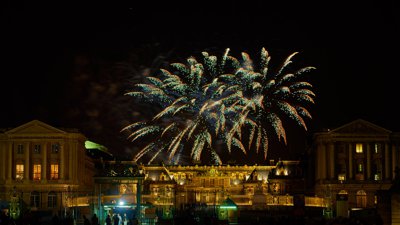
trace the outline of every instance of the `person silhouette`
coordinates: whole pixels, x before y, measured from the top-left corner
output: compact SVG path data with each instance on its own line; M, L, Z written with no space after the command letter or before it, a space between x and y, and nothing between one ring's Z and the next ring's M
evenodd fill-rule
M106 221L106 225L112 225L112 220L110 214L108 214L105 221Z
M84 225L91 225L91 224L88 218L84 215L82 216L84 220Z
M94 213L91 219L91 224L94 225L99 225L99 221L97 215Z

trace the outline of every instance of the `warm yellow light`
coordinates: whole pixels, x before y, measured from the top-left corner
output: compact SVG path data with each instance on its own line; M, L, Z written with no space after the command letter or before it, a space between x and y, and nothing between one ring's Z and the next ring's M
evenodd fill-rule
M356 153L363 153L363 147L362 143L357 143L356 146Z
M39 164L34 164L33 167L33 179L36 180L40 180L41 178L41 165Z

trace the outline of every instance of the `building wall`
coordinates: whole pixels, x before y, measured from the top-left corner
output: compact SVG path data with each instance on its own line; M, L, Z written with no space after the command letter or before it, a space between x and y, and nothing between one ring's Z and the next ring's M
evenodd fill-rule
M33 210L58 212L64 210L65 206L73 202L73 197L81 195L85 195L92 192L93 186L94 165L92 161L86 154L84 142L86 139L83 135L75 130L69 130L54 128L38 120L34 120L11 130L5 130L0 133L0 199L9 200L11 192L18 192L27 206ZM55 198L53 203L48 201ZM32 203L35 197L36 202ZM23 171L19 171L23 166Z

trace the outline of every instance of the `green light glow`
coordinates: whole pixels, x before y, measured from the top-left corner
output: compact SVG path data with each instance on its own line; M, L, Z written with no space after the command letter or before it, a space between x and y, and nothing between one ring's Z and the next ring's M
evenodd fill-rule
M220 209L237 209L237 207L235 206L220 206Z
M91 141L85 141L85 148L88 149L97 149L104 152L109 153L107 148L104 146Z

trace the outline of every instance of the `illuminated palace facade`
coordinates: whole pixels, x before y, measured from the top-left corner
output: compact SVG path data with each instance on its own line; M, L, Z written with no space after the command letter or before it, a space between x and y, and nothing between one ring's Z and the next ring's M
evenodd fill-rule
M58 129L42 122L37 120L32 121L12 129L5 129L0 132L0 202L7 202L9 208L14 216L18 216L22 210L29 209L33 211L40 211L47 212L50 216L55 213L66 212L67 206L78 205L79 203L73 200L77 195L91 193L93 188L94 164L90 157L87 154L84 143L86 139L82 134L75 130Z
M305 186L302 171L299 167L298 161L279 161L275 164L267 165L192 165L188 166L174 165L138 165L137 167L143 172L143 182L142 201L156 205L163 205L176 206L180 208L187 204L197 203L201 204L212 205L219 204L229 196L238 206L245 206L255 209L273 205L293 205L293 194L300 194L305 192ZM105 202L113 202L117 203L120 197L124 198L127 194L136 199L136 183L131 185L123 184L114 187L114 190L109 189L114 185L109 185L102 188L103 192L112 192L117 193L117 196L109 196ZM116 177L124 177L123 172L119 172L113 167L121 167L128 168L137 166L133 162L127 161L122 162L108 161L105 166L107 175L101 178L109 178L111 182ZM137 200L128 200L130 204L135 203Z
M142 215L148 218L154 217L154 208L165 218L171 217L177 210L183 210L194 205L214 210L223 205L229 200L232 206L240 210L250 210L286 208L296 208L296 204L308 208L321 209L332 209L336 215L346 216L347 210L354 208L375 208L380 202L379 192L389 190L395 175L394 170L399 164L400 156L399 152L400 134L392 132L364 120L357 120L335 129L314 133L311 155L315 163L311 167L311 171L315 171L315 179L311 186L307 184L308 174L300 161L270 160L266 165L162 165L138 165L132 161L115 161L91 157L85 145L86 137L78 131L56 128L42 122L35 120L15 128L2 130L0 134L0 202L11 202L17 197L21 198L20 209L24 206L32 210L65 215L72 210L77 219L84 214L96 213L103 222L107 214L123 209L131 209L142 208ZM345 196L345 204L339 203L336 196Z
M110 161L106 162L101 174L95 176L96 194L100 196L103 206L97 210L105 210L99 213L104 220L104 215L119 212L125 208L136 209L137 199L141 199L140 203L145 208L157 208L157 217L170 218L177 211L181 211L193 206L202 208L206 211L217 211L228 198L234 203L233 207L239 210L271 210L284 207L290 208L294 206L296 196L302 196L303 206L321 208L326 206L323 198L312 196L304 196L306 186L302 169L297 161L275 161L271 160L269 165L190 165L186 166L178 165L137 165L129 161L120 162ZM151 218L144 210L141 215ZM131 176L131 171L141 171L136 173ZM138 190L142 190L139 196Z
M315 167L315 191L316 195L326 198L331 198L333 203L332 207L336 210L338 215L347 216L347 209L358 208L375 208L381 203L380 192L389 190L395 177L395 168L399 166L400 154L400 133L395 133L364 120L358 119L335 129L317 133L314 134L313 142L316 162ZM346 204L341 205L335 204L340 196L347 200Z

